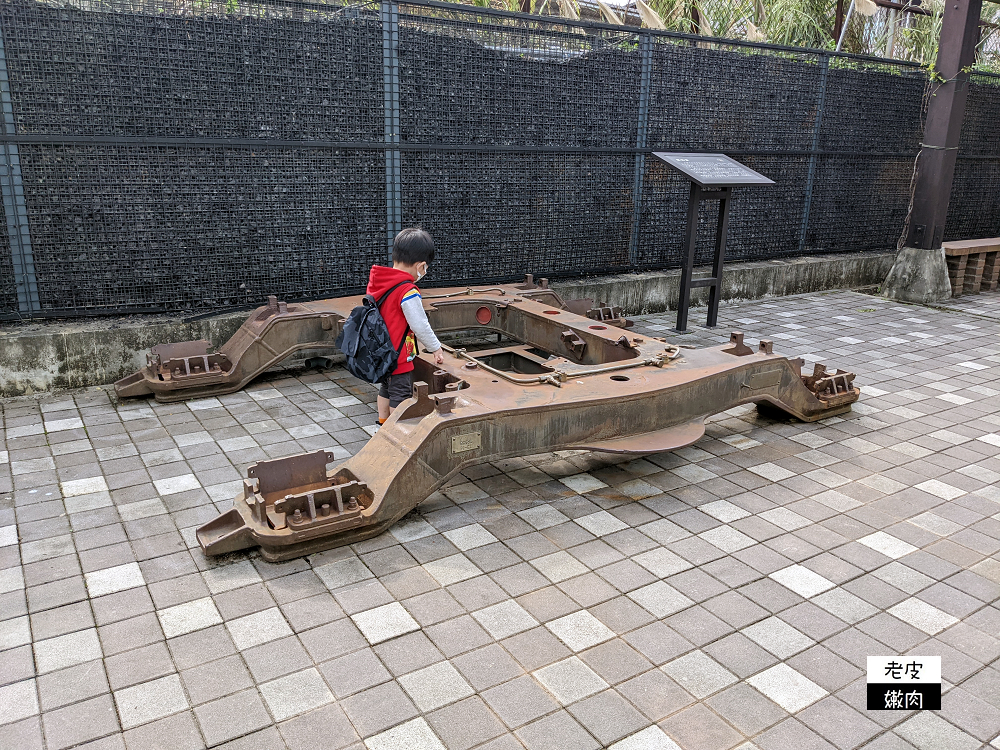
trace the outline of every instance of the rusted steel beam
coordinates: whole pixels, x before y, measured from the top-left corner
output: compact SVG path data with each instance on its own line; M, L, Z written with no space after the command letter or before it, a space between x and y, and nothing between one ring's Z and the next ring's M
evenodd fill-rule
M232 509L200 528L196 535L205 554L220 554L258 545L265 560L279 561L362 540L382 533L461 470L480 463L546 451L580 449L639 455L672 450L691 444L703 436L705 417L743 403L759 402L808 421L845 412L858 397L852 374L820 368L803 378L801 362L773 354L767 341L757 352L739 343L700 350L676 350L660 340L630 341L638 362L594 366L562 364L563 376L549 379L529 368L501 370L476 363L473 355L454 350L440 369L425 357L418 358L413 398L403 403L359 453L319 477L333 455L323 452L253 465ZM452 381L435 393L443 380Z
M457 473L481 462L562 449L582 449L638 455L671 450L693 443L703 435L705 417L751 401L808 422L847 411L859 396L851 373L816 366L811 374L802 373L803 361L775 354L769 340L752 349L736 331L725 346L684 350L660 338L627 334L616 311L584 301L575 305L593 317L573 313L558 295L528 278L525 284L479 289L436 290L423 298L429 319L436 329L498 332L520 343L474 352L451 348L441 367L428 355L417 356L412 399L403 402L359 453L328 471L333 455L324 451L253 464L232 509L197 530L198 541L206 554L221 554L258 545L265 560L284 560L377 535L392 525ZM346 316L360 297L284 306L276 301L252 314L242 329L216 354L209 354L204 341L155 348L148 367L118 383L120 395L152 393L164 401L235 391L270 363L299 348L330 346Z
M159 402L170 402L225 394L239 390L260 373L300 350L335 350L334 343L349 313L362 297L344 297L305 303L286 303L271 296L267 305L254 311L234 336L214 353L206 340L155 346L147 356L147 366L114 384L120 398L154 395ZM537 286L529 274L525 283L498 286L485 289L455 288L432 290L424 295L428 317L437 332L472 329L517 335L525 342L555 352L573 348L560 338L566 327L554 330L550 323L555 310L570 309L542 278ZM598 323L582 315L572 316L579 324L570 333L591 345L583 361L627 356L617 343L624 325L619 308L592 308L592 300L574 300L577 310L588 315L607 315L609 319ZM467 314L470 308L465 302L471 297L481 298L486 302L475 307L490 316L485 323ZM533 300L549 307L551 315L528 315L524 306ZM512 310L501 324L499 310ZM517 330L509 331L503 325L511 325Z

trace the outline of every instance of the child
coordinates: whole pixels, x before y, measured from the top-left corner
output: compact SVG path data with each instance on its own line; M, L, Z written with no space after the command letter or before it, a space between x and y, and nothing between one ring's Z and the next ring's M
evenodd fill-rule
M379 423L384 424L395 407L412 395L413 369L412 361L416 356L414 333L425 351L432 353L437 364L444 362L441 345L430 326L423 307L420 293L414 282L427 275L429 264L434 259L434 244L430 234L419 228L406 228L396 235L393 244L393 267L375 265L371 269L366 293L378 299L397 283L406 282L393 291L383 303L380 310L394 346L398 345L408 327L396 368L381 382L378 398Z

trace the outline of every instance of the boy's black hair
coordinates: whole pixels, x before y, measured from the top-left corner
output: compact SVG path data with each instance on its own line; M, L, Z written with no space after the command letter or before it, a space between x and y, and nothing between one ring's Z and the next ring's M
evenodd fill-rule
M433 239L429 233L418 227L412 227L401 230L396 236L393 243L392 261L400 263L414 265L421 262L425 262L429 265L433 260L435 251Z

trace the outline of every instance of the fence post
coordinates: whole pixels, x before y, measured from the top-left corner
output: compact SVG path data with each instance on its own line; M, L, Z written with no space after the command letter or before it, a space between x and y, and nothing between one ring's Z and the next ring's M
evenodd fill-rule
M811 204L817 164L820 135L825 104L830 59L829 55L823 54L820 59L820 84L817 103L817 112L814 125L814 130L810 153L799 245L798 251L800 255L804 252L808 227L810 219Z
M30 317L41 310L40 305L20 166L20 158L17 144L5 140L2 147L2 163L0 167L0 188L10 244L17 299L18 313ZM4 136L16 135L4 41L2 19L0 19L0 107L2 111L2 132Z
M629 264L633 267L637 265L639 248L639 234L641 219L645 156L644 150L647 142L649 100L652 60L652 36L647 32L640 35L641 68L636 146L633 192L633 219L629 250Z
M388 257L391 261L393 239L402 227L401 210L401 164L400 151L391 147L400 143L399 61L398 56L398 3L391 0L382 0L381 5L381 15L383 44L384 134L386 146L385 154L386 176L387 234Z
M969 73L976 60L976 49L979 41L982 0L949 0L945 5L931 92L927 105L923 136L917 158L908 214L894 264L882 286L882 294L890 299L925 304L950 298L953 293L944 249L942 245L970 83Z

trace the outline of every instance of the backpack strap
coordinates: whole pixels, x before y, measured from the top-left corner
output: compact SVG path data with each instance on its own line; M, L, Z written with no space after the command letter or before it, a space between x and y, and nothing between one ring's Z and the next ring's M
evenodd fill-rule
M382 295L376 302L376 306L380 307L393 291L402 286L406 284L415 284L411 281L403 281L393 286Z
M411 281L403 281L393 286L388 290L377 300L376 305L379 309L391 293L400 287L407 284L416 285ZM401 353L406 340L406 338L411 329L407 322L399 346L395 348L398 357Z

